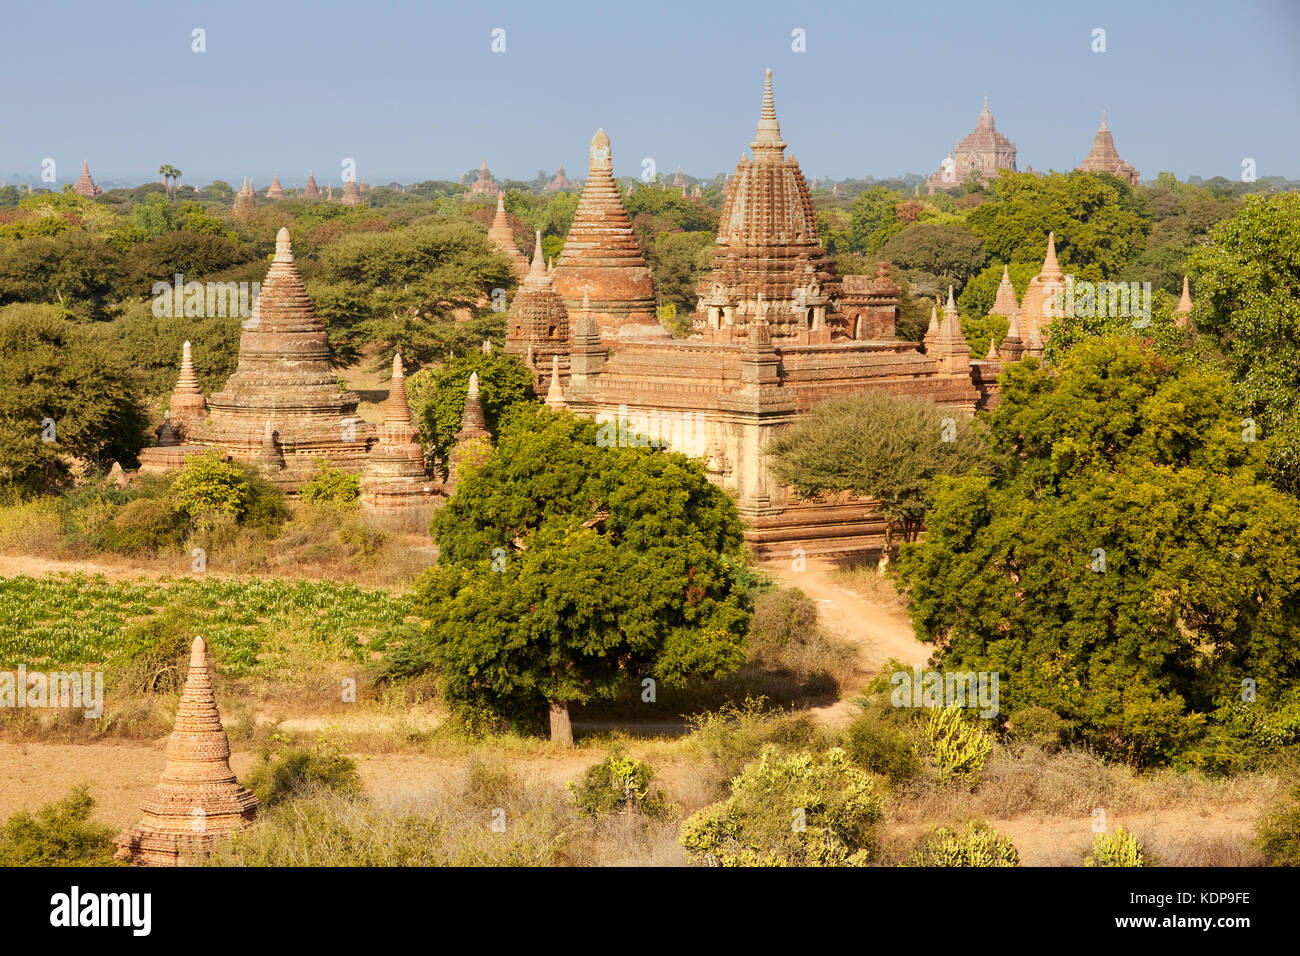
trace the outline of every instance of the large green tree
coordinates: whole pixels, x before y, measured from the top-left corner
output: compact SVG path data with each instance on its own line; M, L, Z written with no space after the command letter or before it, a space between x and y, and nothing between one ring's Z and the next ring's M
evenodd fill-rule
M1077 740L1139 765L1200 756L1214 734L1240 734L1237 743L1258 738L1255 728L1270 725L1283 739L1300 728L1277 718L1295 708L1300 651L1293 638L1300 624L1300 505L1259 480L1258 445L1245 440L1225 375L1160 352L1131 336L1102 336L1081 341L1053 368L1030 359L1012 365L1002 376L1003 402L992 416L992 440L1002 462L996 476L944 479L937 482L923 540L905 548L896 568L911 597L911 613L918 636L936 643L944 667L1000 674L1002 715L1012 721L1027 707L1045 707L1064 717ZM1249 708L1239 712L1246 680L1252 682Z
M651 678L664 686L680 685L692 676L719 677L742 664L749 613L743 586L742 528L733 501L709 481L699 462L649 447L607 447L595 422L534 406L511 419L490 457L461 476L456 495L434 519L440 562L416 586L414 606L425 622L419 636L392 655L395 673L436 670L448 699L520 712L549 705L552 740L571 742L570 704L614 696L627 681Z

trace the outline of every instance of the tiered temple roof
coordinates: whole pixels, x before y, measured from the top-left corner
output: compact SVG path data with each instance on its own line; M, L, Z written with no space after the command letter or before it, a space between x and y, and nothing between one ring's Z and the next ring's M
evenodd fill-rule
M370 451L362 475L360 504L375 523L417 529L426 528L431 512L431 486L417 430L413 424L405 387L404 369L400 354L395 353L388 397L384 405L384 419L378 430L379 440Z
M256 305L242 332L237 367L222 391L209 396L207 419L190 427L190 443L222 448L238 460L258 462L267 421L272 422L285 463L284 469L270 477L293 491L316 471L313 459L323 458L334 466L356 473L362 470L375 427L357 418L358 395L339 389L337 373L332 369L325 325L315 312L294 262L288 229L282 228L277 235L276 252Z
M544 186L544 190L549 191L555 191L578 188L578 184L570 180L566 174L563 165L560 165L554 177Z
M588 294L592 311L606 339L666 335L657 318L652 277L635 238L620 192L612 174L610 139L601 128L591 141L589 174L554 274L554 282L568 309L575 312Z
M78 194L87 198L94 198L102 194L103 190L95 184L88 171L88 162L83 160L83 170L81 175L77 182L73 187L73 191Z
M529 261L516 244L514 231L504 205L504 193L498 192L496 212L492 223L488 230L488 236L495 247L509 258L517 278L521 279L529 273Z
M203 638L197 637L192 642L189 669L166 752L166 762L159 784L141 803L143 815L138 824L121 832L115 839L117 857L137 865L177 866L210 851L215 841L251 823L256 818L257 797L239 785L229 763L230 747L215 701Z
M728 186L721 214L712 271L700 287L700 301L694 316L695 332L711 340L743 341L751 321L765 317L774 338L826 338L851 336L842 317L832 311L842 287L822 246L810 190L793 155L787 158L775 112L770 70L766 72L761 113L751 159L743 155Z
M964 182L977 172L986 181L995 180L1002 169L1016 171L1016 144L997 129L985 95L983 107L978 117L975 129L960 140L948 157L951 162L951 174L945 178L943 167L927 178L927 186L930 193L942 188L951 188Z
M491 195L500 191L499 187L489 170L485 158L478 173L478 179L473 183L468 191L468 195Z
M558 356L567 373L570 336L568 312L564 300L553 285L553 274L547 272L542 252L541 235L538 231L531 266L511 304L507 324L506 351L525 358L534 376L534 386L540 388L549 371L553 356Z
M1132 185L1136 185L1140 182L1138 171L1130 164L1121 159L1115 146L1112 134L1108 127L1104 110L1101 124L1095 136L1091 150L1079 168L1083 172L1109 173L1127 181Z

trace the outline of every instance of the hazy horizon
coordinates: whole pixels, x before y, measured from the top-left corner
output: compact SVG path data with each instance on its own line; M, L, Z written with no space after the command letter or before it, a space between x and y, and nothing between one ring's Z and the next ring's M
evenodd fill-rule
M159 163L173 163L195 187L217 180L300 186L311 169L321 187L341 184L343 160L355 159L358 177L375 184L457 178L485 158L497 179L529 180L562 164L572 179L586 178L587 145L598 126L611 136L616 176L638 176L647 157L668 177L676 168L702 179L731 170L753 136L765 67L771 67L782 135L809 178L856 179L927 175L974 125L986 91L998 129L1017 142L1019 169L1068 171L1086 156L1104 109L1119 153L1148 180L1164 169L1180 177L1240 179L1243 159L1254 159L1257 177L1300 178L1300 129L1295 99L1300 83L1300 7L1284 0L1258 0L1230 10L1211 3L1094 4L1084 11L1033 3L925 8L940 14L922 23L912 11L808 8L770 2L710 8L665 4L637 13L586 3L551 10L535 3L403 10L281 3L273 23L266 7L239 0L218 7L145 3L123 16L86 2L57 2L9 13L10 35L25 41L0 61L6 88L29 91L34 106L7 117L0 138L0 177L39 184L43 159L56 159L58 185L76 181L84 158L101 187L156 181ZM62 23L87 23L92 30L53 31L50 16ZM205 30L206 53L192 52L194 28ZM505 52L491 52L495 28L505 29ZM793 30L804 30L806 53L791 50ZM1105 29L1106 53L1092 52L1096 28Z

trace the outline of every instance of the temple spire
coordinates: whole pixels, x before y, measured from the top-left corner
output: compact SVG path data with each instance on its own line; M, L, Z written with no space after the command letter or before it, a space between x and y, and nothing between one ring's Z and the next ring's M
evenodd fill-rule
M1181 297L1175 310L1175 314L1182 315L1186 315L1191 313L1193 306L1190 295L1189 284L1189 277L1184 275Z
M1049 236L1048 247L1041 272L1046 273L1060 273L1060 268L1058 263L1055 244L1054 231L1050 231Z
M404 366L400 354L395 352L392 368L389 393L384 406L384 424L401 423L410 423L411 417L405 386Z
M787 144L782 139L778 120L775 112L771 70L767 69L765 76L761 115L757 126L756 139L750 144L755 153L755 161L759 161L760 157L770 160L779 160Z
M559 410L565 407L565 403L559 377L559 355L552 355L552 362L550 382L544 403L554 410Z

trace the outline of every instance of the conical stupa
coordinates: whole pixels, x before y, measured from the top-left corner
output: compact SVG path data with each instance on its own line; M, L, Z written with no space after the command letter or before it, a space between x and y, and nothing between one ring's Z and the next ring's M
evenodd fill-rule
M258 802L251 792L239 785L229 763L230 748L215 701L203 638L196 637L192 643L189 668L172 732L166 748L166 762L159 784L141 803L143 815L139 823L116 836L116 856L135 865L178 865L210 851L215 841L254 821Z
M234 200L232 214L235 218L244 219L252 218L255 214L256 205L254 191L251 180L245 177L243 183Z
M1004 265L1004 271L997 290L994 304L990 310L990 314L1009 318L1017 313L1019 306L1013 286L1009 277L1008 267Z
M431 484L417 430L413 424L406 392L404 368L400 355L395 353L388 397L383 405L384 419L378 430L379 441L372 447L362 474L360 505L373 522L386 526L414 530L426 530L431 513Z
M577 311L585 292L589 295L593 312L605 338L666 335L657 319L652 277L635 238L619 189L613 177L610 139L602 128L593 137L590 148L589 174L554 274L555 287L570 311Z
M277 176L273 177L273 182L267 191L266 198L269 200L275 200L283 198L285 194Z
M194 370L191 343L187 340L183 343L180 372L161 426L156 431L158 438L157 445L142 449L139 455L140 471L144 473L162 473L182 465L187 454L201 450L184 444L191 428L202 422L206 415L206 403Z
M241 334L238 366L222 390L208 397L208 418L189 429L191 444L222 448L236 459L252 463L260 460L265 422L274 420L285 467L275 480L291 492L316 473L315 458L357 474L365 464L368 446L374 439L374 426L357 418L358 395L339 388L337 373L332 368L324 323L315 312L293 260L289 231L283 227L277 235L276 252L252 315Z
M449 497L453 495L463 467L479 462L489 453L491 437L486 424L486 419L479 392L479 382L477 372L471 372L467 386L465 406L463 410L461 426L455 435L455 443L448 456L448 476L443 485L444 493Z
M345 182L343 187L341 201L342 205L355 205L360 203L360 190L355 178Z
M519 248L515 241L514 232L504 205L504 193L498 191L496 212L492 223L488 231L488 236L494 246L509 258L517 278L522 279L529 273L529 260Z
M79 195L88 198L94 198L102 194L103 190L95 184L88 170L88 162L83 160L83 170L81 175L77 182L73 187L73 191Z
M311 171L310 171L302 194L303 198L314 199L319 199L321 194Z
M1064 274L1057 261L1054 232L1050 232L1048 239L1048 246L1043 265L1038 274L1031 279L1021 300L1018 313L1021 334L1026 336L1026 343L1033 332L1045 329L1061 313L1063 306L1061 296L1064 291Z

